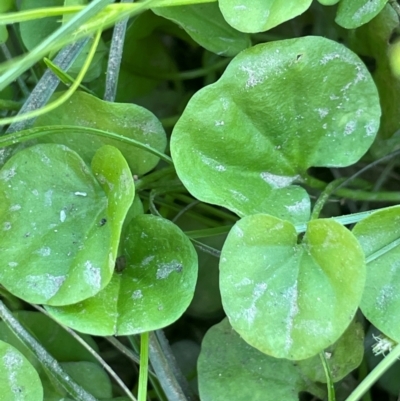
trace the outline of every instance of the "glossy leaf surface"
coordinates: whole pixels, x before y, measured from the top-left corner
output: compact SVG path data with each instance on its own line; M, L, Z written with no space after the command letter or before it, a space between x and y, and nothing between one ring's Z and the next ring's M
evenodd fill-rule
M57 305L63 305L78 302L99 292L111 280L123 219L133 200L134 194L133 179L125 160L116 148L105 146L97 152L93 160L93 174L80 157L70 149L62 145L42 144L20 151L7 162L0 171L0 193L3 201L0 205L0 247L2 256L0 274L0 281L10 292L29 302Z
M16 349L12 346L0 340L0 389L1 399L9 401L20 401L24 400L35 401L43 401L43 390L38 373L23 355Z
M324 393L298 370L293 362L285 359L278 359L265 355L249 345L231 328L226 318L220 323L214 326L208 331L203 341L200 356L198 362L199 388L201 401L227 400L236 401L273 401L277 400L298 401L298 392L307 391L323 399Z
M297 39L273 42L255 46L240 53L230 64L219 81L200 90L192 98L174 129L171 141L171 152L179 176L186 188L199 200L224 206L241 216L257 213L267 213L294 222L305 222L309 216L309 197L303 189L291 184L301 181L310 166L346 166L355 162L366 152L373 141L379 125L380 109L377 91L368 71L356 55L338 43L319 37L305 37Z
M132 219L125 231L125 238L121 248L121 256L124 260L121 272L116 272L108 286L94 297L77 304L64 307L47 307L47 311L64 324L79 331L96 335L124 335L135 334L158 329L167 326L179 318L192 300L197 276L197 255L190 241L177 226L167 220L150 215L140 215Z
M383 333L397 342L400 342L400 329L397 323L400 318L400 205L373 213L354 227L353 232L363 249L367 260L367 276L365 289L360 307L367 319Z
M83 92L76 92L69 101L53 111L39 117L36 121L35 126L59 125L72 125L96 128L115 133L141 142L163 152L166 146L166 135L160 122L151 112L139 106L132 104L115 103L107 102ZM132 173L140 175L150 171L158 162L158 158L150 153L132 146L128 146L114 139L101 138L94 135L84 135L80 134L72 135L68 133L48 136L41 139L42 142L48 142L61 143L78 152L85 162L89 164L97 149L107 143L119 149L127 161Z
M341 26L347 29L354 29L368 22L374 18L384 7L389 0L341 0L338 6L337 15L335 21Z
M208 50L219 55L228 56L234 56L242 50L250 46L250 40L249 36L233 28L227 23L222 15L217 2L211 2L213 3L197 4L182 6L166 7L156 8L152 10L158 15L171 20L180 25L195 41Z
M288 2L284 0L248 0L244 2L240 0L219 0L219 4L223 15L228 22L230 24L239 31L252 33L265 31L270 29L301 14L308 9L313 0L297 0L292 2Z
M222 299L225 311L234 329L251 345L263 352L272 356L298 360L308 358L315 355L339 339L350 323L358 307L361 298L365 280L365 264L362 250L351 232L335 221L326 219L312 220L309 224L303 241L298 245L296 229L291 223L266 215L252 215L244 218L235 224L228 236L221 253L220 268L220 285Z

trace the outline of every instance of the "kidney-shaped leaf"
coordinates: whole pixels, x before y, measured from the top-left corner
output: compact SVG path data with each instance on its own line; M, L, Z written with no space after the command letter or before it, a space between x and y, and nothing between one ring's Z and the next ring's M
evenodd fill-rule
M400 342L400 328L398 323L400 318L400 206L396 206L373 213L354 227L353 232L364 251L367 262L367 271L366 284L360 307L369 321L381 331L396 342Z
M166 145L166 134L160 122L151 112L140 106L130 103L113 103L104 101L84 92L75 92L71 99L58 108L37 118L34 126L61 125L70 125L95 128L111 132L134 139L155 149L164 152ZM97 149L106 144L112 145L119 149L127 161L132 173L140 175L149 171L158 164L159 158L142 149L122 143L116 140L92 135L73 134L69 133L65 134L58 134L41 137L40 142L47 142L62 143L79 153L86 163L90 163ZM53 100L61 95L56 94Z
M373 19L376 15L380 13L385 6L388 0L341 0L338 6L337 14L335 19L336 23L345 28L350 29L354 29L368 22Z
M270 29L301 14L307 10L311 4L313 0L298 0L294 1L278 0L248 0L244 2L241 0L219 0L219 4L223 15L230 25L240 31L252 33L265 31Z
M202 401L228 400L233 401L273 401L277 400L298 401L298 392L307 391L321 398L324 396L323 392L307 378L303 376L292 361L270 357L249 346L230 326L228 320L224 319L221 323L214 326L209 330L204 338L198 362L199 390Z
M2 400L13 401L27 400L32 401L43 401L43 388L38 374L31 364L28 361L19 351L10 345L0 340L0 392Z
M234 56L242 50L250 46L250 39L248 35L238 31L230 26L224 19L218 6L217 1L213 3L197 4L181 6L154 8L153 11L158 15L171 20L180 25L195 41L208 50L220 55L227 56Z
M290 185L304 176L310 166L346 166L354 163L366 152L372 143L379 125L380 109L377 90L365 66L355 54L340 44L321 37L305 37L257 45L242 52L234 58L219 81L199 91L193 96L173 131L171 142L171 151L180 179L194 196L203 201L225 206L241 216L256 213L267 213L294 222L305 222L309 216L309 199L304 189Z
M134 218L124 232L126 237L121 247L120 266L121 272L116 272L109 285L95 296L75 305L71 305L63 307L47 307L48 312L64 324L79 331L95 335L129 335L158 329L166 326L177 320L189 305L193 297L197 275L197 255L194 248L187 237L176 225L169 221L152 215L141 215Z
M235 224L228 236L221 253L220 270L220 287L224 309L234 329L251 345L265 353L276 357L300 360L313 356L336 341L348 327L358 307L361 298L365 280L365 263L362 250L354 236L344 227L333 220L321 219L309 222L305 236L301 244L297 244L297 236L295 228L291 223L266 215L252 215L244 218Z
M98 176L99 182L80 157L73 151L63 145L41 144L20 151L7 162L0 171L0 251L1 255L0 282L13 294L29 302L56 305L63 305L78 302L99 292L111 279L115 261L123 219L133 200L134 190L133 180L126 162L118 150L110 146L102 147L93 159L93 173Z

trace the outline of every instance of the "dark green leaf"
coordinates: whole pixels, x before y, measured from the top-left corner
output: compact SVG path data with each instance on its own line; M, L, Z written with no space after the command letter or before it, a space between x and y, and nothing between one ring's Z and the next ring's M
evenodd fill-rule
M198 363L199 385L200 396L202 401L228 400L235 401L274 401L278 400L293 401L299 401L298 392L303 391L308 391L323 399L324 391L313 384L307 379L302 377L300 370L296 369L295 364L287 359L278 359L265 355L249 345L233 330L226 319L212 327L207 333L203 341Z
M38 118L34 126L61 125L72 125L96 128L116 133L141 142L163 152L166 146L166 135L160 122L151 112L137 105L107 102L83 92L76 92L69 101L57 109ZM90 163L97 149L106 144L112 145L119 149L126 159L133 174L141 175L153 169L160 159L145 151L132 146L127 146L116 140L102 138L91 135L69 134L59 134L43 137L42 142L62 143L79 153L86 163Z
M217 2L197 4L184 6L166 7L152 9L156 14L169 19L180 25L195 41L208 50L220 55L227 56L234 56L242 50L250 46L250 40L249 36L240 32L233 28L227 23L222 15Z

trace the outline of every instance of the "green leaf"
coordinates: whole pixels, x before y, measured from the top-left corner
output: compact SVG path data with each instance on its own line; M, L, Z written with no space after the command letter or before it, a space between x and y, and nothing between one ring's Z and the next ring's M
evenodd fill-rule
M2 256L0 274L0 282L13 294L29 302L62 305L78 302L95 294L107 285L111 278L114 266L121 228L126 213L132 203L134 195L134 185L128 166L118 150L110 146L103 147L96 154L93 161L93 170L100 180L101 186L83 161L75 152L62 145L42 144L21 151L8 160L0 171L0 196L3 201L0 205L0 250Z
M324 391L312 384L308 378L303 378L300 371L295 367L295 363L285 359L277 359L263 354L243 341L238 334L233 331L227 319L212 327L203 339L201 351L198 362L199 388L201 401L229 400L240 401L274 401L278 400L293 401L299 401L298 392L307 391L320 398L324 398Z
M347 29L355 29L368 22L378 15L385 6L388 0L341 0L338 6L337 15L335 20L337 24Z
M323 351L329 367L334 382L340 381L360 365L362 361L364 353L364 331L361 323L353 321L341 337L332 345ZM320 354L316 356L303 360L297 362L300 370L314 382L326 383L326 375L320 360Z
M249 36L240 32L233 28L227 23L222 15L217 2L211 2L213 3L197 4L181 6L153 8L153 12L162 17L172 20L178 24L198 43L206 49L219 55L228 56L233 56L251 45Z
M83 92L76 92L68 102L51 112L39 117L36 121L35 126L59 125L72 125L95 128L113 132L144 143L162 152L166 149L166 134L160 122L151 112L137 105L106 102ZM101 138L93 135L69 134L59 134L43 137L42 142L48 142L61 143L78 152L85 162L89 164L97 149L106 144L112 145L119 149L127 161L132 173L140 175L149 171L155 167L158 162L159 158L147 152L132 146L127 146L116 140Z
M3 13L9 11L14 8L15 4L15 0L2 0L0 4L0 13Z
M371 145L379 125L380 109L377 91L367 69L355 54L340 44L320 37L304 37L302 38L260 44L242 52L232 61L218 82L202 89L193 96L173 131L171 142L171 153L179 176L185 186L197 199L226 207L241 216L257 213L267 213L297 223L305 222L309 216L310 201L306 191L292 183L302 181L311 166L343 167L357 162Z
M219 0L219 4L222 14L229 24L238 30L244 32L254 33L268 30L305 12L311 4L313 0L298 0L289 2L285 0L247 0L244 5L242 0Z
M65 362L60 365L71 377L74 380L88 392L98 399L108 398L112 398L112 385L109 377L102 367L91 362Z
M400 219L400 205L375 212L354 226L353 232L364 251L367 261L367 275L365 288L360 307L367 319L383 333L397 342L400 342L400 328L398 324L400 317L400 273L399 269L400 251L400 233L399 229Z
M28 51L33 49L52 33L61 26L61 19L58 17L48 17L46 18L22 22L19 24L21 37L23 43ZM20 4L20 11L38 8L54 7L56 6L60 7L64 5L64 0L22 0Z
M197 256L193 246L183 232L175 225L167 220L151 215L139 215L133 219L125 231L125 238L121 248L121 255L124 259L124 265L121 272L116 272L108 286L95 296L75 305L71 305L63 307L47 307L48 312L58 320L68 326L79 331L95 335L124 335L135 334L162 328L176 321L187 308L193 296L197 275Z
M0 44L4 44L8 39L8 32L7 27L3 26L0 26Z
M94 362L98 362L91 353L79 343L67 332L51 319L42 313L29 311L19 311L14 313L15 318L25 327L29 330L54 358L61 362L85 361ZM13 333L4 322L0 322L0 339L14 346L28 358L35 366L39 364L33 355L21 342ZM91 337L84 335L80 336L94 349L98 351L97 345Z
M43 390L39 376L35 369L21 353L12 346L0 340L0 392L2 400L13 401L27 400L32 401L43 401Z
M378 139L383 139L390 138L396 131L400 129L400 121L398 117L400 114L400 80L394 76L391 70L388 55L391 46L389 42L393 32L397 27L399 23L399 19L393 8L388 4L373 20L359 28L351 32L349 40L349 47L354 51L372 61L372 64L376 63L376 69L372 74L379 92L382 111L382 116ZM376 141L375 147L380 153L382 148L382 142ZM388 152L394 149L389 147Z
M271 216L259 214L246 217L236 223L229 234L222 250L220 264L220 287L224 309L234 329L251 345L263 352L275 357L299 360L312 357L339 339L350 323L358 307L361 298L365 280L365 264L362 250L354 236L342 225L332 220L324 219L310 221L303 241L297 245L297 234L294 226L290 223Z

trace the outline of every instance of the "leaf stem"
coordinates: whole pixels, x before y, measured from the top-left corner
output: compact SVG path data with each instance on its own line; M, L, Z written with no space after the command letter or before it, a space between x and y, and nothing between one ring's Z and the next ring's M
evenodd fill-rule
M333 381L329 365L328 364L325 353L323 350L319 355L323 366L327 382L328 396L328 401L336 401L334 384Z
M140 349L140 363L139 378L138 401L146 401L147 395L148 369L148 362L149 358L148 354L149 348L149 332L145 332L141 334Z
M345 401L358 401L379 378L399 359L400 355L400 344L398 344L368 375L357 387L350 395Z

